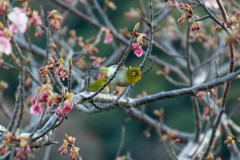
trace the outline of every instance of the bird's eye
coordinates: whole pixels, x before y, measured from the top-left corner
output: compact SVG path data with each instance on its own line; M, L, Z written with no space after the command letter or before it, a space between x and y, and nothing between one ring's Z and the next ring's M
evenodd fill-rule
M133 72L133 75L136 76L138 74L135 72Z

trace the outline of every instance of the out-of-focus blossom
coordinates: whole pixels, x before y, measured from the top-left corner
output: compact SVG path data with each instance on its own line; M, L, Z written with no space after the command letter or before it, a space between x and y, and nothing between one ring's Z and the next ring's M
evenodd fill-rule
M0 53L5 53L6 55L10 55L10 54L12 51L12 46L9 39L5 37L0 37Z
M61 22L62 24L62 19L63 19L59 12L56 10L52 10L49 15L49 19L50 27L52 27L56 29L56 31L59 31L60 30Z
M92 62L92 66L93 65L100 67L101 65L106 59L105 56L103 59L102 57L90 56L89 59L91 60L95 60Z
M94 45L86 43L83 48L83 54L88 54L92 55L94 53L98 53L99 51Z
M216 1L217 0L205 0L205 3L204 1L205 6L209 8L213 8L218 9L219 7Z
M110 44L113 40L113 36L110 32L106 34L105 35L104 43L106 44Z
M116 10L117 8L115 4L111 1L107 0L105 0L105 4L107 7L113 9L111 10Z
M204 107L204 112L203 113L206 117L208 115L209 111L209 107Z
M40 25L42 25L42 21L40 15L39 17L38 11L35 11L35 9L32 13L31 23L34 24L35 28L36 27Z
M130 11L126 12L124 15L127 19L128 20L134 19L135 18L139 18L141 14L139 10L132 8L131 7Z
M8 5L8 0L1 0L0 3L1 1L0 6L0 15L1 15L5 12L7 11Z
M239 24L240 22L240 12L237 12L235 16L236 18L236 20Z
M14 33L18 31L22 32L20 33L25 33L27 29L28 19L27 15L26 14L26 9L21 9L17 7L15 7L12 12L8 14L8 17L9 19L12 23L9 28L10 28L10 30Z
M37 25L35 32L35 36L38 37L43 36L41 35L45 32L38 26Z

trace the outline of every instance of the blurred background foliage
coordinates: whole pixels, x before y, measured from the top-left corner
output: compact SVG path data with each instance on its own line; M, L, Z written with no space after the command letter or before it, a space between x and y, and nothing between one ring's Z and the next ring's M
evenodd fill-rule
M151 135L148 139L143 133L150 129L139 122L130 118L119 109L108 111L90 115L73 110L68 117L58 129L55 135L55 139L61 144L64 137L65 133L77 138L76 146L80 147L80 154L84 160L101 160L114 159L116 155L121 138L121 127L125 126L126 130L125 141L121 155L126 154L128 151L135 160L142 160L169 159L160 141L158 136L155 132L149 131ZM153 103L147 105L146 112L154 117L152 113L153 109L164 108L164 123L179 130L189 132L194 132L194 117L192 105L188 95L172 99L166 99ZM152 70L137 83L135 85L131 93L130 97L135 97L145 91L149 94L153 94L178 88L171 85L163 78L156 75L156 71L161 68L154 66ZM114 11L108 9L107 13L113 25L118 29L125 28L130 32L138 20L134 19L129 21L124 17L124 13L130 10L130 8L138 8L137 0L113 0L118 9ZM82 36L85 40L97 34L98 30L87 24L75 16L71 14L62 26L67 26L69 30L73 29L77 31L77 36ZM11 110L14 106L15 94L18 83L18 76L17 72L0 70L0 79L9 83L9 87L4 93L5 100ZM49 10L60 9L48 0L34 0L30 2L31 9L40 10L41 5L46 15ZM232 107L236 105L239 94L239 82L234 81L231 88L229 98L227 102L227 112L231 111ZM94 55L106 58L112 54L113 49L108 45L101 43L97 45L99 52ZM46 36L39 38L34 37L34 31L32 28L28 34L31 38L33 43L45 49L46 45ZM69 156L61 156L58 151L59 145L53 145L50 159L69 159ZM126 64L132 66L137 66L142 62L142 58L137 58L132 52L128 58ZM158 50L153 49L152 54L161 59L170 59ZM224 160L228 155L226 147L222 142L218 142L221 147L225 148L219 155ZM184 55L185 53L180 41L176 41L176 50L180 52ZM202 53L202 46L198 44L193 44L194 48L199 55L207 53ZM43 159L45 147L35 154L37 159ZM0 113L0 124L7 125L7 121L2 113ZM240 117L238 113L234 118L235 122L239 123ZM180 17L179 12L172 12L176 19ZM186 24L179 26L181 31L186 30ZM4 56L5 61L11 63L7 56ZM25 124L30 120L30 116L26 117ZM163 22L159 26L166 27ZM102 0L99 3L103 5L104 1ZM204 106L200 106L201 112ZM81 9L81 5L76 7ZM147 62L147 67L151 64ZM143 2L147 4L148 1ZM74 48L78 50L81 48ZM42 62L39 58L40 64ZM66 38L69 36L67 33Z

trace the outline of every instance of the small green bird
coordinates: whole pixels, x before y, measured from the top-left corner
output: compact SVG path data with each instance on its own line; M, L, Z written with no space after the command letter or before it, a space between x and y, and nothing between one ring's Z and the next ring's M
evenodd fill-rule
M141 71L137 68L133 68L123 65L125 66L120 67L120 68L115 76L115 77L111 82L111 84L122 87L126 87L131 85L135 83L140 80L141 76ZM109 78L113 75L117 68L117 65L113 65L109 67L102 67L92 66L91 68L94 70L98 71L102 73L108 78Z
M94 82L95 83L90 84L89 89L90 92L95 92L100 88L104 85L103 84L107 82L107 79L100 79ZM107 85L100 93L104 94L108 94L110 90L109 87L109 85Z

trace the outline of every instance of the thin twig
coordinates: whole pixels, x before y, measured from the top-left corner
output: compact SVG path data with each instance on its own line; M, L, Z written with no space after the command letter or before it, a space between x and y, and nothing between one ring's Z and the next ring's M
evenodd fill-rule
M148 24L147 24L149 29L149 33L148 44L147 50L143 60L139 67L140 70L142 71L146 63L147 59L149 59L150 53L151 55L152 47L153 31L153 11L152 4L152 0L149 0L148 3L149 7L148 5L149 11L149 17Z
M211 19L212 19L225 30L228 35L231 35L230 31L228 29L225 24L218 20L211 12L204 4L202 1L203 0L197 0L200 6L201 5L204 9L209 15Z
M225 86L223 91L222 102L220 108L221 109L220 112L217 117L212 131L211 137L209 141L208 145L203 154L200 160L205 159L208 155L211 149L212 145L214 141L216 132L221 121L222 116L225 111L225 108L231 84L231 81L229 81ZM234 45L233 43L229 43L230 61L229 74L231 74L233 72L234 68Z
M126 133L125 129L126 130L124 126L122 126L121 129L121 138L120 142L116 156L116 160L118 156L119 157L121 153L122 149L124 145L125 139L125 131Z
M86 92L89 93L90 79L91 65L91 63L89 63L88 66L88 77L86 87Z
M144 75L150 71L152 69L156 59L157 58L153 59L152 63L151 64L146 70L142 72L142 75ZM156 57L156 56L155 55L155 57Z
M225 9L223 5L221 0L216 0L217 3L222 14L223 18L226 23L228 23L229 19L228 21L228 17Z
M69 57L68 64L69 68L68 77L68 92L70 93L71 92L72 84L72 61Z

